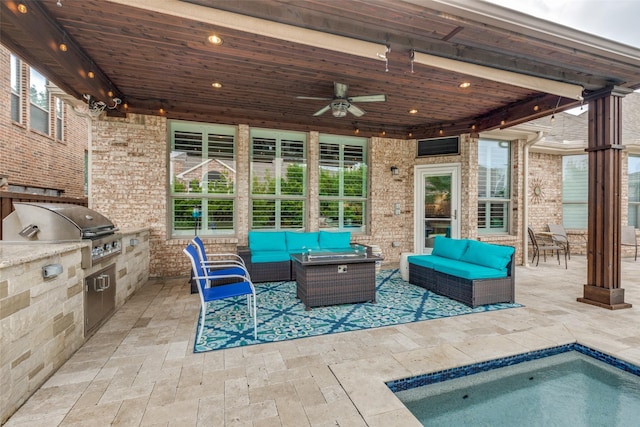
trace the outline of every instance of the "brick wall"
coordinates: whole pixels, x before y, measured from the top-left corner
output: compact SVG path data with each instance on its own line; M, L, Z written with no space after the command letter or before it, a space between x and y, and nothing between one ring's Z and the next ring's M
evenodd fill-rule
M51 137L30 129L28 86L28 66L22 62L23 75L22 84L22 116L20 124L11 120L10 97L11 90L10 73L10 52L0 45L0 126L0 175L8 175L9 184L60 190L64 192L64 196L80 198L85 196L84 183L84 154L87 147L89 129L86 119L76 114L71 106L65 104L63 113L64 121L64 141L54 139L53 123L50 121ZM51 111L54 111L54 100L51 96Z

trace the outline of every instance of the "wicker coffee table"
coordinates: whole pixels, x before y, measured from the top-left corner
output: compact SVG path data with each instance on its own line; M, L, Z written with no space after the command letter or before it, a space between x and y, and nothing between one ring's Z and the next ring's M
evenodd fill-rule
M313 307L361 302L376 302L375 262L381 260L381 257L359 255L352 253L317 253L310 260L306 254L292 254L293 267L296 272L297 296L305 305L307 311Z

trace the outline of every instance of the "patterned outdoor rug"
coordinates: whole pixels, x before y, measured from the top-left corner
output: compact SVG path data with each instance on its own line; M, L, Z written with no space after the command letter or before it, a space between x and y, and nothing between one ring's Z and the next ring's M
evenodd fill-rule
M256 284L258 321L258 339L253 339L253 322L248 312L245 297L209 303L203 335L200 341L193 346L196 353L226 348L293 339L317 335L359 330L419 321L522 306L518 304L505 303L482 306L473 309L461 303L436 294L402 280L398 270L382 270L376 275L377 289L377 303L365 303L340 305L314 308L307 312L302 302L296 298L296 285L295 281L262 283Z

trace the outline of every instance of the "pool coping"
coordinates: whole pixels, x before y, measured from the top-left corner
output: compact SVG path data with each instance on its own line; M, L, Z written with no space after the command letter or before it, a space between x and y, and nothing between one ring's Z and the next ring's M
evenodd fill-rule
M427 385L434 384L453 379L514 365L555 355L572 351L576 351L612 366L640 377L640 367L613 356L591 348L576 342L553 347L519 354L472 364L395 380L385 382L392 392L403 391Z

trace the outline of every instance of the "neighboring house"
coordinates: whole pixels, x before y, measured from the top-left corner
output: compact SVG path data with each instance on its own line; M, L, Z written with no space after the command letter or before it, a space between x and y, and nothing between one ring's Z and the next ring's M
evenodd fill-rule
M0 81L1 106L0 113L0 180L4 185L0 186L0 191L5 191L59 197L86 199L88 179L87 174L89 121L74 112L72 107L63 100L68 97L48 81L41 73L0 45L0 73L3 77Z
M5 79L1 88L7 108L0 118L2 136L0 174L5 175L11 192L37 188L48 194L83 197L85 193L85 164L89 164L91 207L111 218L122 228L149 227L151 242L150 276L173 276L189 273L182 249L197 227L210 249L227 252L247 243L247 232L253 229L350 230L358 242L380 246L386 262L398 262L401 253L427 251L434 234L473 238L516 246L519 264L523 261L527 223L540 230L548 223L564 223L567 228L577 228L572 220L583 218L580 209L586 209L586 200L574 198L587 192L579 167L586 145L586 115L557 114L552 125L549 118L500 131L461 135L456 154L418 156L418 141L377 137L340 136L317 132L295 132L285 129L262 129L245 126L169 120L165 117L131 114L124 117L100 116L91 118L90 155L87 145L90 120L60 100L64 94L51 95L53 87L42 82L34 70L2 49L2 66L20 79ZM623 100L624 128L624 164L631 167L623 182L623 220L637 226L638 198L638 130L640 107L636 93ZM201 215L196 223L194 219L194 207ZM33 86L32 97L26 89Z

